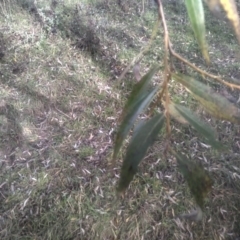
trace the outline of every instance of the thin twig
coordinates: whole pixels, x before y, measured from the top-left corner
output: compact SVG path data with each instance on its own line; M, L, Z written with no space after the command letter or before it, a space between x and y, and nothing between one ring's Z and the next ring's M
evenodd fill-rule
M168 83L170 79L171 75L171 73L169 67L168 55L169 51L169 35L165 17L161 0L158 0L158 11L159 17L162 21L162 23L164 31L164 42L165 46L164 65L164 78L163 89L161 93L160 91L160 97L164 92L165 94L165 103L166 101L165 108L165 112L167 124L167 132L169 139L170 137L171 131L170 122L170 118L168 106L169 106L170 100L168 89ZM159 101L162 99L158 99Z
M196 71L203 75L204 75L213 79L231 88L232 89L240 89L240 85L233 84L225 81L218 76L211 74L197 67L193 64L188 61L180 55L174 51L171 45L171 43L169 40L169 50L172 55L192 68Z

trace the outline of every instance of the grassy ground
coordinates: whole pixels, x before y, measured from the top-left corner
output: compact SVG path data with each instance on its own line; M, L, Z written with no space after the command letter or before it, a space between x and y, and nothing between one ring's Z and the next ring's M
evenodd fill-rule
M142 13L142 6L135 1L119 5L115 2L99 0L86 1L54 1L38 0L34 5L32 0L5 0L0 3L0 166L0 238L5 240L22 239L223 239L240 239L240 128L229 123L213 120L199 108L195 109L218 130L220 140L228 147L228 152L216 153L202 144L203 140L189 127L183 127L173 121L173 145L182 151L189 152L192 157L202 162L211 173L215 183L207 203L205 216L202 222L194 224L180 220L176 216L194 207L194 202L182 177L176 170L176 164L173 158L163 159L164 137L160 137L140 167L139 174L132 183L124 199L120 199L115 196L115 186L119 176L120 163L114 169L108 168L108 161L111 154L118 118L125 100L135 81L130 72L120 84L117 78L139 50L149 42L151 30L157 17L156 9L151 4ZM207 27L212 63L208 70L230 79L240 80L240 49L227 23L215 19L207 12L208 23ZM204 67L191 31L183 4L165 0L166 14L174 48L199 66ZM142 74L156 61L161 61L163 55L161 34L159 34L153 47L141 62ZM181 87L171 83L174 101L189 103L196 108L196 104ZM239 93L214 84L217 91L227 91L238 99Z

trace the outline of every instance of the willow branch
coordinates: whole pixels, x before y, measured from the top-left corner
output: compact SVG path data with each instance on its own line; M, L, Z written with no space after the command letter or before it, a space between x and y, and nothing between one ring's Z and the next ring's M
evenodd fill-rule
M169 40L169 50L172 55L178 59L183 62L190 67L201 74L211 78L229 87L233 89L233 88L240 89L240 85L233 84L225 81L218 76L211 74L197 67L193 64L188 61L183 57L182 56L175 52L171 46L171 42Z
M164 31L164 43L165 47L164 64L164 79L162 91L159 94L157 105L159 101L160 103L161 98L165 92L165 96L166 106L165 110L167 125L167 131L169 138L171 133L170 122L170 117L168 108L170 101L170 99L168 89L168 83L170 79L171 75L169 68L168 54L169 52L169 43L170 43L168 30L165 17L161 0L157 0L158 8L158 13L159 17L162 21L162 23Z

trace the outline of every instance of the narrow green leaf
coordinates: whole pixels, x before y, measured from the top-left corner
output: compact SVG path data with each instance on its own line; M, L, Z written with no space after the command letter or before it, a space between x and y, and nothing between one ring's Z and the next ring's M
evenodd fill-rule
M185 3L187 8L188 14L194 33L200 47L202 51L203 56L207 62L208 64L210 60L209 61L208 49L205 37L205 22L204 11L203 7L202 0L185 0Z
M121 172L119 184L116 191L120 192L124 191L129 185L137 171L137 168L140 162L144 157L146 153L148 148L152 145L156 137L163 126L164 121L164 117L162 114L158 114L154 116L154 117L143 124L137 129L127 149L126 156L125 156L121 170Z
M205 123L200 120L198 116L194 114L191 110L186 108L186 107L176 104L175 103L175 107L176 109L182 117L184 117L199 133L205 137L208 143L212 146L217 149L223 148L223 146L215 139L216 134L212 128Z
M131 93L125 106L124 107L121 119L123 119L130 108L145 95L148 90L150 82L155 73L159 70L159 68L158 66L154 66L154 67L150 69L148 73L145 74L137 84L135 84Z
M240 109L237 107L226 98L222 95L219 94L215 92L208 86L199 81L192 78L188 76L186 76L182 74L173 74L173 79L179 82L185 86L190 92L202 105L210 114L219 119L226 120L235 123L240 124Z
M170 103L168 105L169 114L176 120L180 123L185 125L189 124L187 120L186 122L186 119L179 114L179 113L176 108L176 104L174 104L171 100ZM165 108L167 107L165 101L164 104Z
M145 124L146 120L144 119L140 119L134 127L133 129L133 133L132 137L134 137L141 127Z
M211 188L213 184L213 181L210 176L208 172L200 165L196 163L179 153L176 153L175 156L177 160L179 169L187 182L191 192L200 208L203 209L204 201L204 199L207 195Z
M153 76L159 68L158 67L154 67L145 75L142 78L134 87L126 104L123 111L122 118L121 116L122 121L119 127L116 138L114 147L113 160L114 161L116 159L122 144L127 135L134 123L134 122L139 114L145 109L146 109L154 97L154 96L158 90L158 86L151 91L148 90L150 81L151 80Z

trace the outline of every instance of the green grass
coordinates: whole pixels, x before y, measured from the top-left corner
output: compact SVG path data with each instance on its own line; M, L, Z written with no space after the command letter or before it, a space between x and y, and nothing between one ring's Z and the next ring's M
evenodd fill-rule
M115 188L119 177L121 158L114 168L108 167L118 120L124 103L135 82L131 72L118 84L117 78L137 53L148 43L157 14L154 8L145 9L145 13L141 17L136 13L142 10L137 1L126 4L126 12L110 0L108 5L103 1L68 1L60 2L49 12L51 5L50 1L41 0L34 6L32 1L23 0L19 1L5 0L0 5L0 53L5 54L0 59L0 167L0 238L4 240L21 239L167 239L235 239L240 236L239 173L239 127L228 123L214 120L203 111L182 87L174 82L170 83L172 98L175 102L188 104L217 130L222 141L230 150L225 153L216 153L200 144L203 140L189 127L184 127L173 120L172 145L177 149L188 153L210 171L215 183L206 205L206 211L202 222L195 224L179 220L177 216L195 207L195 203L183 178L176 169L175 159L170 156L166 159L163 155L166 140L162 133L139 168L139 172L128 189L124 198L115 196ZM229 78L233 75L237 78L240 66L236 54L229 60L225 58L240 48L234 38L228 39L229 30L227 25L223 24L224 29L216 25L216 20L211 19L208 27L212 35L208 36L213 65L208 69ZM170 33L176 50L205 69L195 42L182 4L176 9L170 2L164 1ZM149 52L141 62L141 72L143 75L156 60L162 64L163 54L161 31ZM162 77L160 72L153 82L160 82ZM214 84L219 91L225 87ZM239 92L232 91L233 96L238 97Z

